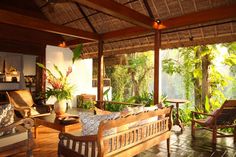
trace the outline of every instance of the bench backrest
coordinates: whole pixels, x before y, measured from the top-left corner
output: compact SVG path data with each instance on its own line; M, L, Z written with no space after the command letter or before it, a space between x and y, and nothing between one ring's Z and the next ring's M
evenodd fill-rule
M119 118L115 120L110 120L102 121L99 126L97 143L98 147L99 156L117 156L120 152L129 151L129 149L134 147L157 136L160 136L165 133L171 130L172 122L171 116L172 106L167 108L159 109L158 110L140 113L136 115L132 115L125 117ZM108 131L114 131L116 132L111 134L106 135ZM130 127L126 125L133 125ZM150 119L152 121L146 121Z

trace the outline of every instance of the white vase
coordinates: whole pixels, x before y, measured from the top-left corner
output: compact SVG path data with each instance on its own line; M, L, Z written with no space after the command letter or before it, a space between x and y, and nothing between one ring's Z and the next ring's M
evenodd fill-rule
M66 110L66 106L67 108L66 104L66 100L62 100L58 101L58 99L54 104L54 110L57 116L63 116L61 115L65 114Z

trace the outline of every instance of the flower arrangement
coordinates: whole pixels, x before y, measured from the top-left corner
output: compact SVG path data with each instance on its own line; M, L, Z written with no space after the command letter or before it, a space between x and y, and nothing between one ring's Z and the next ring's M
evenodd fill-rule
M66 73L66 75L63 75L61 71L59 70L58 65L57 67L54 63L54 68L59 75L59 77L57 77L54 75L53 75L51 71L42 64L38 63L37 64L38 66L44 69L45 69L48 74L46 77L47 82L51 85L51 87L47 87L45 95L47 100L50 96L54 96L57 100L58 101L71 99L72 97L72 95L73 85L69 85L68 81L68 77L72 71L72 67L68 67L68 69Z
M73 85L69 85L69 84L67 81L68 77L72 71L72 67L68 67L68 69L65 76L62 73L56 65L54 63L54 68L59 75L61 77L56 77L51 71L42 64L41 63L37 63L38 66L44 69L45 69L48 74L48 75L46 78L47 82L51 85L51 87L47 87L45 95L47 100L50 96L54 96L57 100L58 101L72 99L72 95ZM83 45L79 43L73 51L72 65L74 62L80 59L82 53Z

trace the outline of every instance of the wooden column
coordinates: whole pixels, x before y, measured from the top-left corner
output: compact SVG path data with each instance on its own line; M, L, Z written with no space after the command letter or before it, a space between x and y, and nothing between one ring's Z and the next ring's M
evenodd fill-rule
M160 64L159 60L160 56L159 58L161 43L161 32L159 30L155 30L154 48L154 104L158 104L160 102L159 97L159 70ZM160 105L157 107L161 107Z
M104 44L103 40L99 40L98 45L98 76L97 81L98 79L97 95L98 104L97 104L99 108L104 109L104 107L101 102L102 100L103 102L103 73L104 61L103 48L103 44Z
M46 89L45 90L46 86L46 75L45 70L44 70L36 65L36 87L35 92L36 90L36 96L40 96L37 94L41 93L45 93ZM46 64L45 60L46 60L45 56L46 58L45 49L47 48L45 48L41 55L37 56L36 58L36 62L44 65Z

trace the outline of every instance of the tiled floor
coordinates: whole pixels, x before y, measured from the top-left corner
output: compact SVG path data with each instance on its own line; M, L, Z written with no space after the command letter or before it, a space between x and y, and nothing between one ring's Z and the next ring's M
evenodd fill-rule
M185 129L183 133L181 134L178 127L174 125L173 130L171 137L171 148L170 146L171 152L171 157L236 157L236 144L234 144L233 139L232 137L228 138L223 138L217 139L217 144L215 148L214 147L211 143L211 134L209 131L203 130L196 131L196 136L195 140L192 139L191 134L191 129L187 127ZM167 156L166 149L166 142L164 141L158 146L160 147L154 147L140 154L139 157L160 157Z
M171 157L236 157L236 144L233 143L233 138L228 138L218 139L217 141L216 150L211 144L211 135L209 131L205 131L203 130L196 132L196 139L192 140L190 130L187 126L182 134L181 134L178 127L174 126L170 141L171 145L170 150L171 148ZM34 151L33 150L34 157L56 157L57 155L58 132L54 130L47 128L43 127L39 127L39 135L35 142L36 143ZM164 141L158 146L156 146L136 156L139 157L167 157L166 145L166 141ZM22 153L20 154L14 155L14 157L23 157L26 155Z

